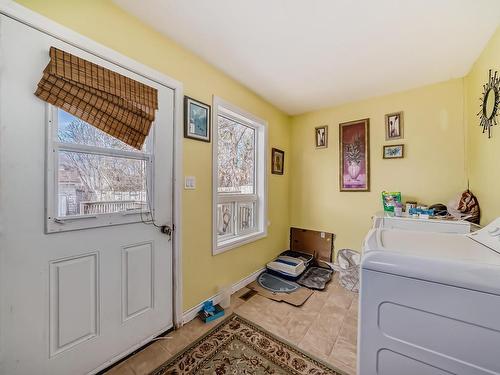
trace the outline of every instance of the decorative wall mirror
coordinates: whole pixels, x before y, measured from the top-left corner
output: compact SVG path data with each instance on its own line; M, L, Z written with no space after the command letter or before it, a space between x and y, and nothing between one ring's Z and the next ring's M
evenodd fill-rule
M483 133L488 132L488 138L491 138L491 128L493 125L497 125L497 121L498 109L500 102L500 77L497 76L498 72L496 70L493 76L490 68L489 73L489 79L487 83L483 85L483 91L482 95L480 99L481 103L480 105L481 109L478 115L480 118L480 125L483 129Z

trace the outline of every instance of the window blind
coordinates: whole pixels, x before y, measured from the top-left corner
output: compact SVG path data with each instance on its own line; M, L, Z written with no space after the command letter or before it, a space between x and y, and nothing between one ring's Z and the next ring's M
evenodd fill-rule
M155 117L155 111L158 107L157 90L149 86L59 49L51 47L49 52L50 56L50 62L44 70L35 94L39 98L77 117L110 135L137 149L141 149L149 132Z

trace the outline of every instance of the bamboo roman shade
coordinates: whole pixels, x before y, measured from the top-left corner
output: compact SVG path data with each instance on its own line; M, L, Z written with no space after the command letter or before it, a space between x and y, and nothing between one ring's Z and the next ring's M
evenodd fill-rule
M50 61L44 71L35 94L39 98L79 118L112 136L137 149L141 149L148 134L155 117L155 111L158 107L157 90L149 86L64 51L51 46L50 51Z

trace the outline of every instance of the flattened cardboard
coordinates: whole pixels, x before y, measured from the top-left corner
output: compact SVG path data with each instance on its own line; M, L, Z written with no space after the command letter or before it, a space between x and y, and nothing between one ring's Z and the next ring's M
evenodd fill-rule
M290 250L301 252L313 255L317 261L321 261L332 262L335 236L333 233L323 232L292 227L290 230Z
M301 287L297 290L293 292L289 293L277 293L267 290L259 285L256 280L246 286L249 288L256 291L260 295L269 299L280 302L285 302L294 306L298 307L304 304L307 300L313 293L313 291L305 287Z

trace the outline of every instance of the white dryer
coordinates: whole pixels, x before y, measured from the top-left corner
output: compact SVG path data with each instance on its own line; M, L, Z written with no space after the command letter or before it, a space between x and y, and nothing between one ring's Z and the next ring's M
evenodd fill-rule
M365 239L361 268L361 276L358 353L358 375L447 375L452 374L473 375L500 374L500 217L481 230L465 235L457 234L381 229L372 229Z

